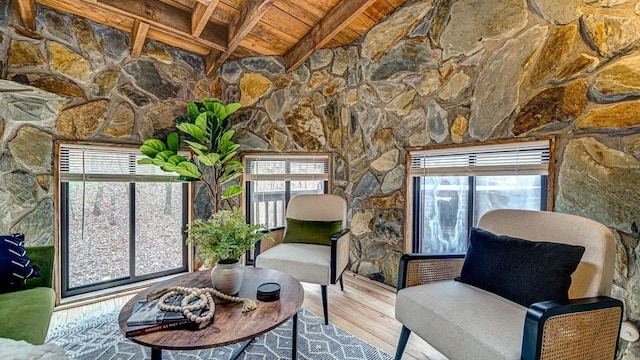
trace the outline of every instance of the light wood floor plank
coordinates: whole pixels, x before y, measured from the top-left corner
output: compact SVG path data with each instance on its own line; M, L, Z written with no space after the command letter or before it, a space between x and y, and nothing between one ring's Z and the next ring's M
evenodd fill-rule
M401 324L394 318L395 293L392 288L352 273L345 273L344 278L345 291L340 291L339 285L332 285L328 287L329 309L329 317L332 324L345 330L357 337L393 356L395 352L401 328ZM55 311L52 318L50 328L86 317L107 313L122 307L133 295L129 293L124 296L116 297L88 305L77 306ZM448 360L417 336L411 335L404 355L402 360ZM323 318L320 285L303 283L305 294L304 308Z

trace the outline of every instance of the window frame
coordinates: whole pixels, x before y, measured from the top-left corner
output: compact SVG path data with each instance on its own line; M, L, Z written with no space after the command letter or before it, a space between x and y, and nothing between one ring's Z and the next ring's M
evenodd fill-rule
M54 195L54 215L55 229L54 240L57 248L56 255L57 269L59 276L55 276L56 304L60 303L62 299L95 291L103 291L121 286L128 285L169 275L187 272L191 268L192 258L192 248L185 243L187 235L185 231L193 216L193 198L194 188L191 182L182 182L181 191L182 201L182 234L181 249L182 267L141 275L135 275L135 234L136 226L135 221L136 181L123 181L122 176L114 176L118 182L126 183L128 188L129 225L128 256L129 275L119 278L82 285L71 288L69 286L69 251L68 244L69 224L67 220L69 204L69 185L70 181L61 179L61 148L66 146L77 147L107 148L137 150L138 146L130 144L107 143L72 141L59 141L55 142L54 184L56 188ZM98 175L107 179L110 175ZM110 182L105 179L97 182ZM157 181L149 181L147 176L147 180L140 183Z
M528 142L545 141L549 142L549 156L547 170L548 174L543 176L541 185L546 193L546 199L541 199L541 201L546 201L546 211L553 211L553 193L555 177L553 172L555 161L555 144L556 140L555 136L542 136L538 137L533 137L503 140L487 141L479 143L469 143L453 145L449 144L428 146L419 148L407 148L406 162L405 165L407 170L405 180L405 187L408 198L413 200L406 202L405 213L405 219L407 219L404 225L404 253L411 253L420 252L419 245L420 241L416 241L416 236L420 235L420 230L416 229L418 225L414 215L414 210L419 208L420 199L417 195L418 191L416 187L417 185L416 176L411 172L412 164L412 153L443 149L462 149L488 145L489 146L498 145L519 144ZM469 191L469 196L468 203L473 206L474 191ZM473 223L473 211L468 211L469 225ZM474 190L473 179L468 184L470 190ZM479 175L469 175L470 179Z

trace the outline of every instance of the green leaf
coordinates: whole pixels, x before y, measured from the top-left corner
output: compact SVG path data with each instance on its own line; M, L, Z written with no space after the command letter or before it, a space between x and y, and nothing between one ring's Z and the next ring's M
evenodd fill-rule
M152 165L153 163L151 158L142 158L143 159L140 159L136 162L140 165Z
M234 180L242 176L242 172L237 172L227 177L223 177L221 180L220 184L224 184Z
M230 115L236 111L241 107L241 104L239 103L230 103L225 106L227 114L228 115Z
M179 141L179 137L177 133L178 132L172 132L168 134L167 139L167 145L169 149L175 153L177 153L178 149Z
M165 163L165 161L163 159L159 158L155 158L151 160L154 166L155 165L159 167L162 167Z
M171 155L167 161L167 162L173 165L177 165L182 162L187 161L185 157L181 155L173 155L172 157ZM171 171L173 171L172 169Z
M177 129L184 132L189 135L202 142L204 142L205 141L204 134L203 130L202 130L197 126L193 124L187 123L181 123L183 124L176 125Z
M157 158L161 159L166 162L172 156L176 154L172 151L170 150L166 150L157 154L156 157Z
M206 132L207 124L207 120L208 116L212 114L209 110L198 115L196 119L195 124L202 132L204 135Z
M175 172L181 175L197 179L201 178L202 174L201 173L196 165L190 162L183 162L176 166Z
M190 102L187 107L187 111L190 119L193 121L197 118L200 113L200 112L197 105L196 106L195 102Z
M199 155L198 158L199 161L203 164L208 166L212 166L213 167L214 165L211 160L207 155Z
M211 153L207 155L207 156L213 164L216 164L220 159L220 154L216 153ZM211 165L214 166L216 165Z
M163 170L169 172L175 172L176 168L177 168L175 165L168 162L167 162L160 168Z
M233 130L228 130L222 135L220 141L222 143L228 143L235 133L235 131Z
M166 150L165 144L161 141L157 139L147 139L140 148L141 153L151 158L155 158L156 154L162 151Z
M238 161L231 161L226 164L228 169L237 169L241 170L244 169L244 164Z
M213 105L213 112L219 119L223 119L226 118L227 114L226 108L225 107L222 103L218 102L215 102Z
M207 151L209 150L205 145L191 141L187 140L183 140L185 143L189 145L191 149L198 149L202 151Z
M241 194L243 190L241 185L236 184L230 186L226 189L224 193L221 197L221 199L226 199Z

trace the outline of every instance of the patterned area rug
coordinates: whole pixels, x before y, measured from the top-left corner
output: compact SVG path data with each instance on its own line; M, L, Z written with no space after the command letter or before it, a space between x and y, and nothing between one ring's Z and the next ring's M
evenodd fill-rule
M70 359L94 360L103 359L131 360L150 359L150 349L127 340L121 332L117 323L118 311L104 315L85 319L51 329L46 342L58 345L65 350ZM328 360L359 359L393 359L389 355L335 326L331 325L325 326L322 319L303 309L298 314L298 359ZM270 360L291 358L291 341L292 319L279 327L254 339L238 358L245 360L253 359ZM163 359L174 360L182 359L195 360L225 360L230 358L233 352L240 345L234 345L204 350L184 351L163 351Z

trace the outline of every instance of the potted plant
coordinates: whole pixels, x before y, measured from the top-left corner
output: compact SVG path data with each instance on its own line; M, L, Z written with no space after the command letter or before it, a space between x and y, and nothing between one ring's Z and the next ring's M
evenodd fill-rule
M212 269L212 281L216 289L227 294L236 294L240 288L243 276L243 268L240 264L239 260L243 254L259 241L265 238L269 235L259 231L264 225L255 225L247 224L244 216L238 207L231 210L220 210L213 214L208 221L195 220L189 224L187 244L200 245L199 253L200 259L217 260L216 266Z
M236 159L240 145L233 141L234 130L228 130L228 116L240 107L239 103L224 104L217 98L204 98L200 103L190 102L187 107L187 116L178 117L173 121L178 131L169 133L165 141L158 139L148 139L141 145L140 150L146 157L138 161L139 164L148 164L160 167L163 171L177 172L179 180L201 182L206 188L212 215L207 221L196 220L189 224L187 243L200 245L199 256L204 263L209 265L216 259L222 266L232 262L241 269L239 259L244 252L265 235L254 232L263 226L247 224L244 216L239 209L229 210L222 210L223 202L242 193L242 185L231 183L242 175L244 165ZM194 156L189 158L179 153L179 146L181 142L187 145ZM229 289L223 290L219 288L220 284L213 283L215 288L228 294Z

